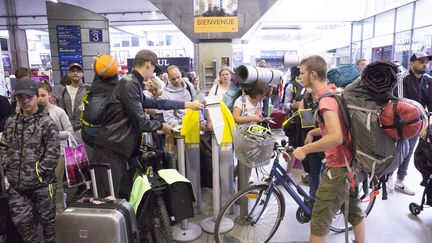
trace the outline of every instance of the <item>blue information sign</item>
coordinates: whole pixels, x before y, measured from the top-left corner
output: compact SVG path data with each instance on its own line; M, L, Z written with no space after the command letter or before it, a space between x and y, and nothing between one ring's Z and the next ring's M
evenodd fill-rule
M61 77L67 74L69 67L72 63L78 63L83 66L82 48L81 31L80 26L72 25L67 25L65 26L57 26L58 53L60 69Z
M90 42L102 42L103 40L102 33L102 29L89 29L89 34Z

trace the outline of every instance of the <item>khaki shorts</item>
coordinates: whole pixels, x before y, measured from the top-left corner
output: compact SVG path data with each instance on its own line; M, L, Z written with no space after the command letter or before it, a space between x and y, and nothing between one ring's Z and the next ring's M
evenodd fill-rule
M347 170L345 167L335 168L326 167L323 173L316 195L316 201L312 212L311 227L311 234L318 236L325 236L329 231L330 226L336 214L339 210L343 210L345 199L345 187L348 186L347 175ZM349 201L348 221L351 225L355 226L360 223L362 219L366 216L360 207L360 201L357 197L358 193L350 192Z

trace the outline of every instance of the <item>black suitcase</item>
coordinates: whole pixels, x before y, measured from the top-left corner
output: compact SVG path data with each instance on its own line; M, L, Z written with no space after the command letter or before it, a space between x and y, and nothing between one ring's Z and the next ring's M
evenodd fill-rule
M87 198L83 198L78 201L73 203L63 212L58 215L56 221L56 230L57 242L62 243L90 242L95 243L109 242L116 243L136 243L140 242L138 229L135 214L130 204L124 199L109 200L99 199L105 203L95 204ZM112 181L111 171L108 164L98 164L96 165L91 165L91 174L92 186L95 198L98 198L95 178L94 167L106 167L109 181L111 194L112 196L114 192Z

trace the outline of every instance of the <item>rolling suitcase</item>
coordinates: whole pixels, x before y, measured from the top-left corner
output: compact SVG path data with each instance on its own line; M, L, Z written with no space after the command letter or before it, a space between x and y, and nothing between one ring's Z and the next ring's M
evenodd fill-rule
M109 200L105 199L100 199L103 203L99 204L95 204L88 199L84 198L71 204L70 206L57 216L56 223L56 235L58 243L69 243L83 242L100 243L104 242L117 243L136 243L140 242L135 213L129 203L124 199ZM97 164L90 166L91 174L91 181L95 199L98 198L96 185L94 167L106 167L107 171L111 195L114 195L112 180L111 170L108 164Z

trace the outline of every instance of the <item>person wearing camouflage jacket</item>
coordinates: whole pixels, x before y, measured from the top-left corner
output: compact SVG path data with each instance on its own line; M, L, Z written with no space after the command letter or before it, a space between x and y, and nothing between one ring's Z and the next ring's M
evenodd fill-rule
M8 179L10 186L7 191L9 199L10 214L17 229L25 242L40 242L37 231L33 213L34 207L40 215L40 222L43 227L44 240L46 243L55 242L55 192L56 184L55 170L59 156L60 143L57 127L47 111L37 106L37 84L29 79L20 81L17 85L14 94L21 108L21 112L11 117L7 120L1 141L3 148L0 152L1 164L4 169L6 178Z

